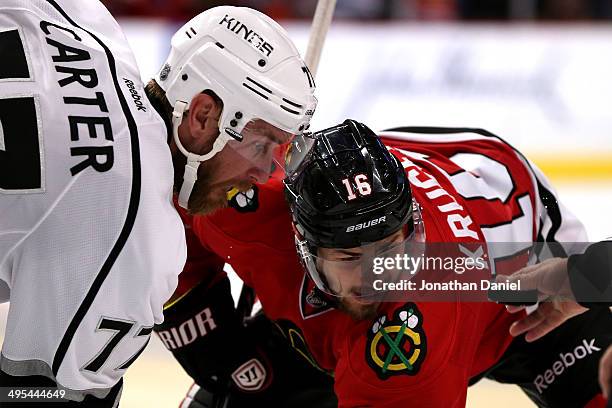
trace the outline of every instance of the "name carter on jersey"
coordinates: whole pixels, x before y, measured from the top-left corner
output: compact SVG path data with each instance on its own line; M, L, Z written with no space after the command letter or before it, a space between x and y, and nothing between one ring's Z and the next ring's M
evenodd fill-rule
M71 29L46 21L41 21L40 28L46 35L46 41L51 49L52 60L59 78L57 82L62 89L71 84L79 84L84 88L93 90L91 97L86 97L71 95L62 97L65 105L79 105L92 107L92 113L109 113L104 93L95 90L99 82L95 69L75 67L71 63L87 61L91 61L91 55L87 50L66 44L68 42L77 44L83 41L81 37ZM113 132L109 115L101 116L84 116L68 115L71 141L76 143L83 137L97 139L99 127L101 129L105 139L100 146L74 146L70 148L70 154L74 157L82 156L81 161L71 167L70 171L73 177L90 166L98 172L106 172L112 168L114 160L113 146L109 145L106 141L113 141Z

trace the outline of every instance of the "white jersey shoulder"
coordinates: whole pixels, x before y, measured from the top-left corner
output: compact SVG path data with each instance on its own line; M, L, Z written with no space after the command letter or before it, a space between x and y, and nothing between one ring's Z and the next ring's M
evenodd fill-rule
M0 301L10 300L11 306L0 363L2 370L14 375L38 374L55 378L65 389L103 395L119 379L130 362L147 341L153 324L162 322L162 306L174 290L186 253L182 223L172 204L172 167L165 126L146 98L133 54L118 24L98 0L3 0L0 6L0 133ZM28 366L18 363L28 359Z

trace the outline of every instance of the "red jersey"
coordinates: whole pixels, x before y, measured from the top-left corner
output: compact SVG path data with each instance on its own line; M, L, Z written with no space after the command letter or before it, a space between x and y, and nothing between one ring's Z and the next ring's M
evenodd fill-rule
M386 302L381 304L377 320L356 322L345 314L313 299L311 292L313 285L301 265L296 253L290 213L284 198L282 174L278 173L271 180L234 200L234 208L228 208L209 216L198 216L187 220L191 239L188 265L181 279L180 290L186 290L206 274L222 273L223 261L229 263L244 282L254 289L267 316L279 324L298 351L321 368L334 373L336 393L341 407L375 406L380 407L412 406L427 407L464 407L469 379L490 367L500 358L512 340L507 330L516 317L505 312L504 307L495 303L433 302ZM521 155L499 139L476 133L462 133L427 135L401 131L381 133L382 141L404 166L410 182L414 200L420 204L427 242L533 242L539 236L574 233L582 227L570 216L565 214L561 224L548 220L540 198L543 189L550 192L545 180Z

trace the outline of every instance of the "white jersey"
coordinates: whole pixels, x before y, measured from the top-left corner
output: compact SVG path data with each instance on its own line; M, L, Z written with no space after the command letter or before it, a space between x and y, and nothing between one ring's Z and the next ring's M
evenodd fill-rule
M172 294L186 258L184 229L172 202L173 172L165 124L147 100L133 54L117 22L98 0L2 0L0 7L0 225L0 301L11 301L0 366L8 375L44 375L57 381L77 401L87 394L105 396L148 342L153 325L163 321L163 304Z

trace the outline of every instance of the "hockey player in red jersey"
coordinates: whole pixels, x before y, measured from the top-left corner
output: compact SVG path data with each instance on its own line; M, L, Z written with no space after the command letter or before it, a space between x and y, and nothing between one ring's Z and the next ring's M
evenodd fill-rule
M415 242L453 242L467 245L488 242L577 241L584 233L579 222L560 205L544 177L521 155L498 138L484 131L467 129L405 128L381 133L380 138L358 122L350 121L294 141L288 155L285 185L281 181L282 174L234 201L233 207L209 216L183 217L189 227L190 257L173 304L166 307L164 324L156 329L160 337L202 389L193 388L182 407L242 406L261 403L273 406L318 406L313 401L335 404L332 395L325 393L326 379L322 372L333 373L334 391L340 407L457 407L465 405L468 385L485 376L503 382L518 384L541 407L603 406L597 380L597 361L611 340L609 311L592 311L571 320L544 338L531 344L511 337L507 330L516 318L501 305L490 302L424 302L412 299L382 302L365 296L360 279L374 257L409 252ZM270 324L268 332L243 325L235 310L222 269L224 262L230 263L237 273L257 294ZM277 330L315 370L294 372L291 360L266 340ZM301 400L294 397L299 389L303 392Z

